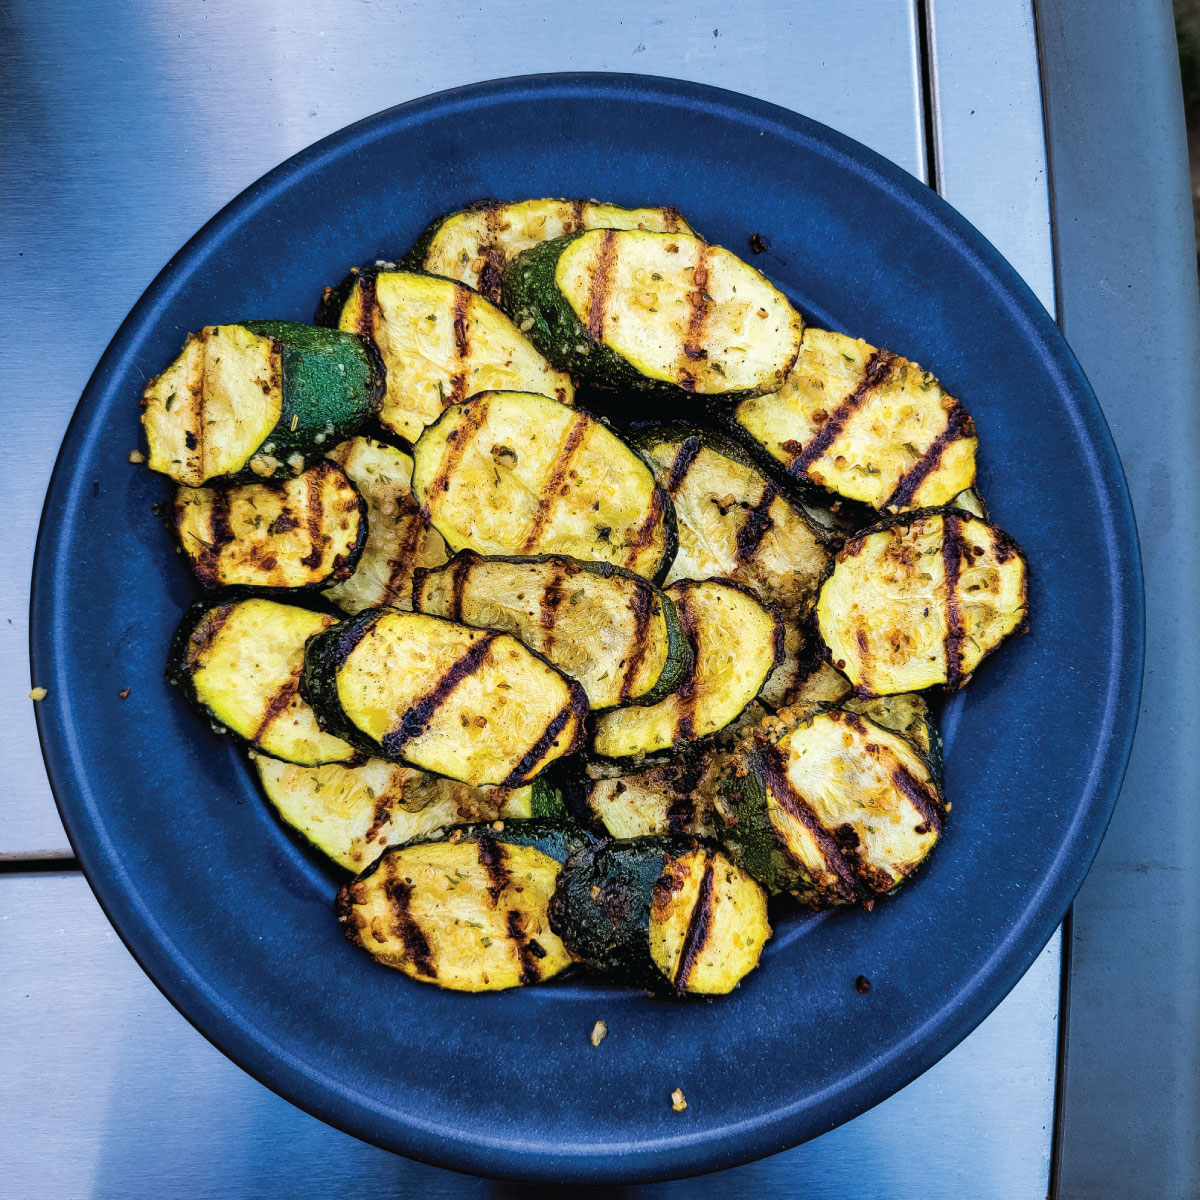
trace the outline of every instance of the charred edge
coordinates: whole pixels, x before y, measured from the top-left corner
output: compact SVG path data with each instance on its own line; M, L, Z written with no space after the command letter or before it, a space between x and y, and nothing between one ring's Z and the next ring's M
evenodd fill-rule
M380 602L383 606L394 607L396 600L401 598L406 589L411 590L413 579L413 562L418 544L427 527L426 523L419 513L414 512L410 515L395 556L388 560L388 575Z
M621 688L620 697L621 703L625 703L629 700L639 672L649 646L649 638L648 634L654 597L650 587L645 584L634 585L632 600L634 615L634 625L632 643Z
M745 563L756 553L764 538L774 524L770 514L770 509L778 493L772 484L767 483L758 502L747 512L745 520L737 532L736 543L736 558L739 563Z
M963 682L962 653L966 635L964 621L958 594L958 587L964 544L961 527L961 520L950 512L942 516L943 528L942 554L944 569L944 583L946 594L946 634L944 643L946 660L946 688L951 691L959 689Z
M343 621L333 625L329 631L320 635L322 648L327 648L326 652L335 669L343 665L351 654L368 634L372 632L378 619L383 613L376 611L363 619L362 614L350 621Z
M858 900L863 894L861 885L850 862L836 841L820 822L810 805L795 789L788 778L781 751L776 746L765 746L760 753L760 767L766 784L780 805L809 830L827 864L839 879L838 891L845 900Z
M646 517L634 536L630 544L630 550L622 565L630 569L638 562L641 552L653 543L655 532L662 524L665 508L663 490L656 485L653 490L649 510Z
M666 812L666 819L669 834L683 834L696 813L696 806L694 794L702 776L703 761L697 759L683 768L671 785L673 794Z
M892 780L921 816L923 825L930 831L940 835L943 825L943 815L937 797L932 795L926 785L914 776L902 765L898 763L891 771Z
M602 236L598 253L593 267L588 307L588 331L593 340L600 341L604 330L605 314L614 262L616 232L612 230L605 230Z
M187 664L189 668L194 670L200 666L205 655L217 638L221 630L231 617L238 604L235 602L219 606L206 612L197 623L188 640Z
M518 787L527 782L526 778L540 763L572 717L578 715L579 710L574 689L572 690L572 700L562 707L551 720L536 741L502 783L502 787Z
M436 712L461 682L479 668L498 635L489 632L473 644L464 655L445 672L435 688L411 706L405 713L397 729L385 735L381 743L386 752L393 755L400 755L404 746L410 741L424 733Z
M493 907L497 904L500 896L510 883L510 875L507 867L505 847L497 840L485 834L477 841L477 858L480 865L484 870L489 880L488 891Z
M307 530L311 551L301 559L303 565L313 570L319 567L324 557L324 542L325 536L323 531L324 503L323 491L328 471L316 470L308 473L306 480L306 494L305 501Z
M360 294L360 303L356 331L360 337L373 341L375 329L375 318L378 310L377 291L377 272L373 269L365 269L359 272L358 283Z
M453 619L461 622L463 618L464 597L467 580L473 559L469 556L458 556L451 571L451 592L450 615Z
M428 508L430 499L439 495L445 488L450 476L458 467L471 440L486 419L488 408L482 399L476 404L463 406L461 424L451 431L455 436L446 438L447 445L439 468L427 491L423 515L428 520Z
M693 286L689 294L690 311L688 325L683 345L683 356L690 362L706 358L703 346L704 330L711 304L710 300L706 299L709 274L707 263L709 251L707 245L701 244L698 250L697 261L693 271ZM695 389L695 374L685 365L677 373L679 386L690 391Z
M682 227L681 222L681 216L678 210L673 206L668 206L663 209L663 215L664 231L670 233L680 232Z
M681 626L693 652L693 667L677 690L679 713L676 723L675 741L689 741L695 739L695 713L697 673L700 660L700 648L698 640L698 619L689 602L687 591L681 591L677 597L673 597Z
M479 291L495 304L499 302L503 269L505 264L505 256L500 241L499 232L500 210L497 206L490 206L484 210L484 217L487 229L487 240L483 248L484 264L480 271L479 280Z
M902 476L895 489L882 507L889 508L907 508L912 504L916 493L927 478L938 467L947 448L953 443L974 435L974 422L954 399L954 406L949 413L946 427L937 436L922 457Z
M432 959L430 945L424 933L410 912L411 886L400 879L390 878L383 885L383 890L393 911L395 929L402 942L406 955L418 973L432 979L438 978Z
M849 419L867 400L871 391L887 379L891 372L896 357L887 350L876 350L867 361L863 375L854 391L840 402L815 435L788 466L789 475L798 476L804 472L826 452L840 434Z
M272 697L260 722L249 739L253 742L259 742L273 723L285 712L299 692L302 667L298 667L288 682Z
M520 965L519 977L522 984L533 984L539 982L541 977L537 956L526 938L521 923L521 914L515 910L509 910L506 915L506 930L516 949Z
M704 873L685 935L673 984L676 994L683 994L698 957L711 934L713 909L713 887L714 867L712 858L708 856Z
M467 383L466 360L470 350L469 305L471 293L469 289L461 285L455 287L453 306L453 332L455 351L456 367L451 377L449 392L443 401L443 408L459 403L465 398Z
M695 462L702 448L702 442L699 436L693 435L686 438L678 448L663 486L672 497L676 495L688 473Z
M579 447L591 422L587 415L579 414L572 424L551 466L550 472L542 491L542 497L522 546L523 553L535 547L543 529L551 508L557 497L573 458Z

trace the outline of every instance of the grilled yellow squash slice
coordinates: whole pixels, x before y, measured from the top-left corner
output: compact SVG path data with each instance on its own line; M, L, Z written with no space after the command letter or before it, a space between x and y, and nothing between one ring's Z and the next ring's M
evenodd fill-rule
M807 328L799 355L782 388L770 395L750 398L739 404L733 417L743 430L796 481L819 487L878 509L898 511L946 504L974 483L977 445L974 424L957 399L945 392L934 376L904 358L842 334Z
M1025 623L1027 608L1026 565L1017 544L999 529L958 509L921 512L859 535L843 548L816 604L819 629L834 664L863 695L886 695L919 690L942 683L952 690L962 685L983 658Z

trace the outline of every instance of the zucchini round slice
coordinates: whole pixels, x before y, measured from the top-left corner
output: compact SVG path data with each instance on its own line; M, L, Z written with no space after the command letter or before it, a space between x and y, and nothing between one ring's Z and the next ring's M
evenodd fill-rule
M588 229L644 229L660 232L693 232L677 211L670 207L627 208L585 200L542 199L505 203L484 201L436 220L428 227L404 261L405 266L464 282L497 304L500 299L502 271L516 255L539 243Z
M946 504L975 482L977 440L973 421L955 398L944 391L934 376L904 358L856 339L810 327L806 330L798 359L782 388L770 395L743 400L734 413L735 422L795 479L881 509L896 511Z
M728 581L680 581L666 590L674 602L694 653L694 667L675 692L654 706L623 708L597 715L592 750L603 757L624 757L663 750L713 734L733 722L753 700L783 655L783 632L778 619L749 590Z
M708 750L680 756L669 763L654 765L623 775L602 774L599 778L587 778L584 784L583 804L589 816L613 837L626 839L642 836L687 834L716 840L720 826L714 823L713 799L720 768L717 757Z
M493 389L537 392L570 404L574 396L570 377L552 367L498 307L464 285L424 273L370 268L355 273L338 317L338 328L374 339L387 369L387 387L379 420L387 429L412 442L447 408L478 392Z
M919 512L884 524L855 537L838 555L833 570L821 589L816 610L820 631L834 664L863 695L884 695L915 691L942 683L952 690L962 685L983 658L1025 623L1027 608L1026 564L1016 543L999 529L958 509Z
M336 443L353 434L378 408L384 392L384 369L373 347L355 335L288 322L250 321L232 325L208 326L189 336L179 357L146 385L141 405L151 468L193 488L212 480L249 483L298 475Z
M770 932L763 889L721 853L692 839L656 837L598 843L569 858L550 906L551 924L572 954L594 969L637 985L684 994L725 994L756 966Z
M200 602L186 612L173 641L168 664L168 677L204 713L255 748L275 758L302 765L351 761L358 756L350 744L322 729L308 703L299 695L306 641L335 624L334 617L292 605L253 597Z
M209 589L233 585L290 588L310 588L350 577L368 539L366 505L345 473L331 462L322 460L297 477L276 483L256 483L224 489L179 487L174 502L174 523L181 547L200 583Z
M351 615L372 607L412 608L412 576L417 567L435 567L445 562L449 555L443 539L424 517L411 493L412 459L408 454L386 443L362 436L347 440L329 452L328 457L344 470L365 500L369 526L362 554L351 577L323 591L326 598Z
M466 822L493 821L502 818L528 818L560 803L556 794L549 794L540 780L518 789L479 788L372 757L357 767L333 764L305 768L256 753L253 761L267 798L283 820L336 863L358 873L385 848L424 839L441 830Z
M581 560L614 563L652 580L664 574L675 551L675 524L670 502L643 461L600 421L543 396L516 392L485 392L449 409L422 435L414 451L413 491L428 516L453 550L470 549L486 555L562 554Z
M570 966L572 959L550 926L547 909L560 875L560 862L540 848L507 842L502 835L466 837L453 830L447 839L388 850L366 872L339 890L334 910L349 940L382 964L400 970L409 977L447 989L469 992L494 991L548 980Z
M522 253L504 270L502 304L550 362L602 387L659 390L666 386L697 394L730 396L759 393L779 388L796 360L803 331L803 319L767 278L727 250L686 234L607 229L589 231L545 242Z
M751 587L761 598L788 613L803 612L811 608L818 585L826 573L831 555L805 515L781 496L777 488L747 461L746 453L710 433L674 427L637 431L635 443L655 470L657 480L673 499L677 522L679 547L666 581L726 577Z
M892 890L913 872L934 847L943 826L945 808L933 770L906 738L860 715L837 709L799 712L786 723L775 717L769 729L758 728L737 757L735 770L727 776L718 804L729 822L723 837L740 865L772 892L789 892L815 907L868 900Z
M471 628L440 618L416 613L370 609L310 640L305 654L304 689L325 726L372 755L408 764L477 786L487 784L516 788L532 780L548 763L578 748L588 701L581 687L512 636Z
M583 686L593 710L631 703L652 705L674 690L690 667L691 651L672 601L644 578L611 564L583 562L555 555L529 558L481 557L469 551L458 554L445 568L417 571L413 594L415 610L514 635Z

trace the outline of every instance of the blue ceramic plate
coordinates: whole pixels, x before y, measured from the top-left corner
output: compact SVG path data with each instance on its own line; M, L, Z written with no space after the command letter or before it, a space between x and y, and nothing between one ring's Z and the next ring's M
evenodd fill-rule
M346 1131L420 1159L469 1171L533 1179L646 1180L725 1167L782 1149L833 1127L895 1092L953 1047L1000 1001L1049 938L1083 878L1111 814L1134 729L1142 657L1139 559L1128 496L1108 430L1081 371L1040 304L987 241L927 188L857 143L786 110L699 85L624 75L532 77L477 85L401 106L333 135L267 175L210 222L166 267L125 321L94 374L67 434L47 498L33 579L33 673L50 695L37 709L46 760L65 823L89 881L130 950L180 1010L225 1053L285 1097ZM329 910L337 877L275 822L232 741L215 736L163 681L164 650L192 587L151 505L167 493L161 480L129 465L143 381L175 355L187 330L243 317L309 319L321 290L354 264L404 252L428 220L477 197L594 196L625 204L674 203L710 238L743 253L753 231L770 247L755 260L817 324L851 332L919 360L967 403L982 436L981 486L997 522L1025 546L1032 569L1032 631L1003 649L947 709L947 786L954 808L945 841L918 879L872 911L783 919L759 969L728 999L679 1005L584 981L472 998L414 984L349 948ZM599 1017L610 1031L598 1050L587 1039ZM689 1100L682 1114L669 1104L676 1086Z

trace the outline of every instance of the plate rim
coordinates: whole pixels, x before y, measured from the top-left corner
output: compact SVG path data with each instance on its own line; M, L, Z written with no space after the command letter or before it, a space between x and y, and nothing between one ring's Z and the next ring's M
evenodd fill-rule
M454 107L511 102L520 92L539 91L543 100L564 96L636 99L779 129L794 141L798 135L868 178L928 224L941 227L983 274L1076 402L1074 415L1110 503L1105 526L1116 575L1109 609L1117 616L1110 655L1109 700L1083 793L1051 868L1006 936L949 1002L855 1079L840 1079L836 1095L824 1099L819 1122L794 1105L719 1129L650 1143L554 1155L456 1131L454 1138L392 1121L297 1061L235 1014L187 964L146 906L135 902L114 848L81 809L73 826L69 796L86 772L86 762L73 743L60 688L34 707L39 740L54 800L79 867L120 940L173 1007L218 1050L275 1094L349 1135L428 1164L498 1178L531 1181L645 1182L688 1177L749 1162L827 1132L879 1103L922 1074L966 1037L1012 989L1053 935L1096 857L1119 795L1135 735L1143 682L1145 605L1139 538L1127 481L1104 412L1061 332L1022 277L981 233L934 191L872 149L807 116L735 91L682 79L620 72L547 72L479 81L409 100L342 127L291 156L250 184L207 220L164 265L126 315L100 358L64 431L42 507L32 569L29 634L32 681L50 683L55 654L54 578L62 547L53 517L70 498L73 475L67 449L87 421L87 403L121 367L135 334L174 296L193 254L333 158Z

